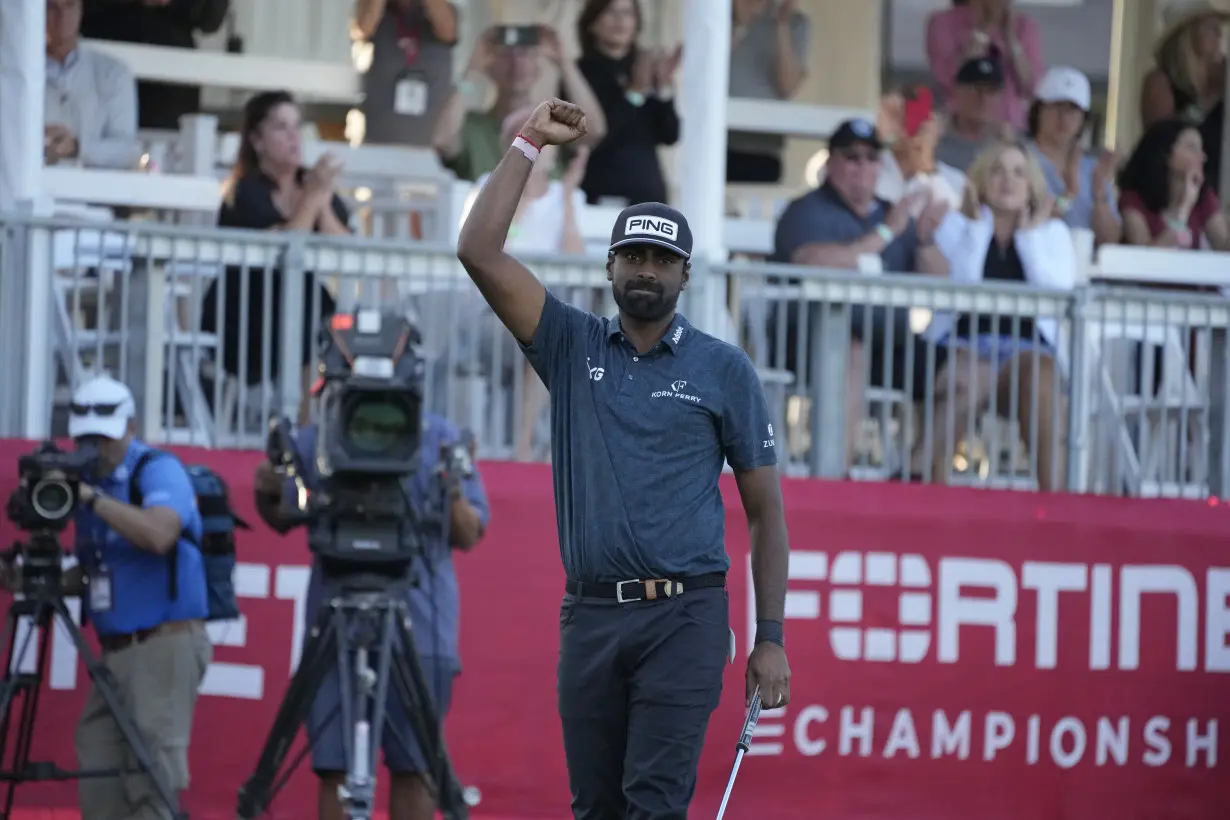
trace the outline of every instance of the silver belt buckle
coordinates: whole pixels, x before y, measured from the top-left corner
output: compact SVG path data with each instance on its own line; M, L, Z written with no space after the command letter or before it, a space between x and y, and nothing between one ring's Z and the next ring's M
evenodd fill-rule
M616 587L617 594L616 599L618 603L623 603L640 601L644 600L643 596L639 597L625 597L623 590L626 584L641 584L641 579L633 579L617 582Z

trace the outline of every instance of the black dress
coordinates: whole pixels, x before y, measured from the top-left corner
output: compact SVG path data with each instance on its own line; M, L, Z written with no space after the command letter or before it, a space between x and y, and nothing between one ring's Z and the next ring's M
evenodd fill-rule
M262 382L264 359L269 361L270 380L277 382L279 374L281 321L283 309L282 270L274 267L269 276L271 281L267 289L265 269L255 267L247 268L247 284L245 289L242 268L231 266L225 272L225 301L222 312L223 369L234 377L240 377L240 361L246 361L246 383L250 386ZM269 230L285 223L286 217L273 202L274 182L258 171L239 179L218 214L218 226L258 230ZM305 277L303 313L303 366L309 365L315 346L313 328L336 311L336 302L323 286L316 284L314 273L308 272ZM202 328L205 332L218 333L218 283L214 282L204 296ZM331 203L332 210L344 225L349 222L349 211L340 198L334 194ZM241 332L245 327L247 335L245 355L241 358ZM262 344L267 325L270 339L268 349ZM313 317L313 304L319 304L319 312ZM248 311L243 315L245 291ZM314 292L318 293L317 301L312 298ZM300 183L305 172L300 170Z
M629 100L626 90L635 55L618 60L594 53L583 56L577 62L578 68L592 89L603 110L608 128L606 136L594 149L589 159L582 189L591 205L606 197L624 199L631 205L654 201L666 202L667 188L657 153L658 145L674 145L680 137L680 121L673 102L650 94L640 106Z

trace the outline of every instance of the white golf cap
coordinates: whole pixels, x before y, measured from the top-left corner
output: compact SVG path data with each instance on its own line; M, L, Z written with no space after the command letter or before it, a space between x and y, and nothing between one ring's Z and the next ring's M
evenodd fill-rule
M114 378L105 375L91 378L79 386L72 396L68 428L70 437L99 436L114 440L123 439L127 434L129 420L135 416L135 400L129 388Z
M1088 78L1078 69L1067 66L1058 66L1048 70L1037 85L1035 95L1037 100L1044 103L1053 103L1068 102L1074 104L1083 111L1089 112L1091 107L1091 87Z

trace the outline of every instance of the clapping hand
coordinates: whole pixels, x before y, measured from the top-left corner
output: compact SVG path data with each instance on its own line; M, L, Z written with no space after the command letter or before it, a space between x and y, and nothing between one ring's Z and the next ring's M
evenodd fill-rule
M627 90L642 94L647 94L651 91L655 81L657 65L657 60L654 54L645 50L640 50L637 55L628 81Z
M1114 175L1118 165L1119 157L1114 150L1103 148L1099 154L1096 165L1092 174L1093 193L1095 197L1101 196L1112 183L1114 179Z
M1182 213L1190 215L1191 211L1199 200L1204 181L1203 172L1199 169L1194 169L1186 174L1184 178L1183 196L1181 201Z
M495 57L495 49L496 29L493 27L486 30L479 36L466 68L465 76L472 80L486 74L493 65Z
M336 179L343 167L341 160L331 153L327 152L320 157L312 168L305 176L305 187L310 191L315 192L332 191Z
M655 85L658 89L673 86L675 76L681 64L682 56L682 43L670 52L659 52L655 57L654 76Z
M1022 211L1017 230L1029 230L1040 226L1048 221L1055 215L1056 200L1049 196L1035 206Z
M44 132L44 149L45 157L48 161L53 162L76 155L78 151L78 146L76 138L65 126L57 124L46 125Z
M527 140L540 147L546 145L565 145L585 136L588 131L585 112L578 105L554 98L538 105L521 129L521 133Z
M929 190L921 189L907 194L891 207L883 222L893 231L894 235L900 235L905 229L915 211L929 201L930 194Z
M896 91L882 95L875 123L876 130L881 140L887 144L892 145L904 136L905 130L905 100L902 94Z
M539 26L539 45L540 53L557 66L563 63L564 53L562 43L557 32L551 26Z
M585 175L590 152L587 146L582 145L576 151L561 179L562 184L567 191L577 191L580 187Z
M930 244L934 239L936 231L950 210L949 203L944 199L929 195L927 203L916 221L915 228L918 239L926 244Z
M1081 193L1081 186L1080 182L1082 161L1084 157L1084 150L1077 142L1071 148L1068 153L1062 175L1065 187L1065 195L1070 199L1075 199Z

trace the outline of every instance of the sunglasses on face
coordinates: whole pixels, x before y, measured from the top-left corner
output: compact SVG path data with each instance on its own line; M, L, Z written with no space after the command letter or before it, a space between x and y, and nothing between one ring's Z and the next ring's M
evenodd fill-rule
M877 162L879 158L877 154L873 152L857 151L848 151L839 154L845 161L855 163L872 163Z
M122 403L105 403L89 404L73 403L69 406L71 414L77 416L87 416L92 414L101 417L108 417L114 415L120 407Z

